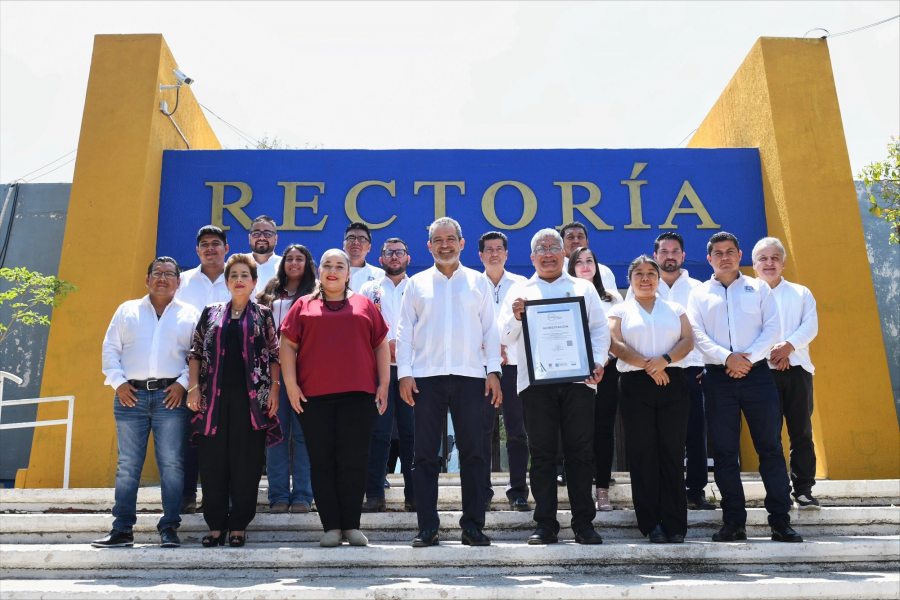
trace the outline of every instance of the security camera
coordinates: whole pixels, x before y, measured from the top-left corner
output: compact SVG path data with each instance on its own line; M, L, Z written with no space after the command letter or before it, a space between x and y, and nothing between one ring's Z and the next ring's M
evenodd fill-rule
M180 70L176 68L172 70L177 79L180 85L181 84L191 85L194 81L192 78L188 77L185 73Z

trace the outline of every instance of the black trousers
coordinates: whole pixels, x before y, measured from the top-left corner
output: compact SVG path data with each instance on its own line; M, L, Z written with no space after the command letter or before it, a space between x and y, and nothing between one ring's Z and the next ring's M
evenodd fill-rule
M686 439L686 471L685 484L688 497L694 499L701 499L705 497L704 489L708 483L708 459L705 409L702 385L701 380L697 378L705 369L699 367L687 367L683 369L687 387L690 404L690 408Z
M790 474L794 496L811 495L811 489L815 484L816 460L811 419L813 411L813 375L799 366L794 366L785 371L772 370L790 440Z
M647 535L660 523L668 534L685 534L687 529L687 510L684 482L683 462L685 451L685 442L690 406L686 382L681 368L670 367L666 369L670 383L660 387L643 370L624 373L620 376L621 406L625 428L631 478L632 494L638 526L643 535Z
M578 532L590 527L596 513L591 487L594 474L594 456L593 449L595 394L593 389L581 383L531 385L518 395L523 402L531 461L531 487L535 502L534 519L538 526L547 528L555 532L560 531L557 516L558 501L556 476L557 449L561 438L562 442L568 491L572 514L572 530Z
M462 515L459 522L462 529L483 528L485 520L484 482L486 466L483 440L485 405L488 401L484 394L485 380L481 378L449 375L417 378L416 383L419 393L415 397L415 453L413 470L418 524L420 530L438 529L440 523L437 508L439 465L438 451L448 407L452 418L459 455L462 496Z
M617 359L611 359L604 369L604 375L597 387L595 398L596 400L594 426L595 483L598 488L608 489L611 476L615 444L614 433L616 417L619 403L618 390L619 373L616 367Z
M501 406L507 437L506 445L509 464L509 484L506 490L506 497L511 500L521 497L527 499L530 492L526 478L529 454L522 403L516 392L517 372L517 365L503 365L500 383L504 401ZM497 421L495 414L497 410L490 403L485 403L484 455L486 462L485 484L486 488L485 502L492 498L494 494L491 483L491 463L494 428Z
M366 487L370 441L378 413L373 394L361 392L350 392L309 398L299 418L309 452L313 493L319 515L324 531L359 529L361 509Z
M260 479L265 458L265 430L253 430L250 422L249 403L246 390L223 387L216 434L212 436L200 435L198 445L198 462L203 494L203 510L204 518L210 530L244 531L255 516Z

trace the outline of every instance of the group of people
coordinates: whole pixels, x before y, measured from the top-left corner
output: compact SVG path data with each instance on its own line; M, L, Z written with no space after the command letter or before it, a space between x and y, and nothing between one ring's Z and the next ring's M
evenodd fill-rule
M385 474L392 434L396 427L404 486L404 509L418 513L414 548L439 544L438 485L441 438L448 409L453 421L462 483L461 542L466 545L489 546L484 517L492 502L491 449L497 412L502 413L507 434L510 509L532 511L536 526L528 544L558 542L557 477L561 463L571 507L571 527L577 544L603 543L593 524L597 510L609 510L616 412L622 413L637 527L653 543L681 543L687 531L687 509L715 509L705 496L708 434L724 520L713 541L746 540L746 515L739 461L741 413L746 419L759 459L773 541L802 542L790 525L791 493L799 508L814 508L815 458L811 429L813 368L807 348L817 332L815 301L807 288L782 279L786 250L777 238L762 238L751 252L757 279L741 274L738 238L724 231L711 236L706 251L714 275L704 283L688 277L682 236L666 231L655 240L653 254L639 256L628 267L625 299L613 275L590 247L586 227L578 222L538 231L531 240L532 277L507 272L508 240L502 232L488 231L477 242L483 273L460 264L465 241L459 223L446 216L429 225L427 245L435 264L409 278L410 247L399 237L383 241L378 267L366 262L373 238L365 223L351 223L344 232L343 248L325 251L317 265L307 248L295 243L276 256L277 232L274 220L262 215L252 222L249 234L251 253L230 255L225 232L210 224L197 233L198 268L183 272L172 257L156 257L147 268L147 296L120 305L103 342L103 373L116 392L114 406L119 450L112 529L95 547L132 546L137 490L151 430L161 479L163 514L157 525L162 547L179 547L180 514L195 508L198 473L208 531L202 546L243 546L256 509L260 478L266 464L270 511L304 513L316 508L323 526L322 546L367 545L360 514L385 510ZM583 298L592 368L584 381L545 383L533 378L522 317L530 301ZM785 420L790 437L790 481L779 436Z

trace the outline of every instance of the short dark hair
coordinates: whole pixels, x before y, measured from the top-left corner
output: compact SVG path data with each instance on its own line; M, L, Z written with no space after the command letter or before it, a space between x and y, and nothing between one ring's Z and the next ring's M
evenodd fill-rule
M660 268L657 262L653 258L646 255L640 255L631 262L627 270L627 278L630 284L631 277L635 269L642 264L651 264L659 277L660 273Z
M174 258L167 256L159 256L152 260L148 266L147 273L148 278L155 265L161 263L168 263L174 265L176 273L176 275L180 277L181 269L177 262Z
M257 266L256 261L251 257L253 255L237 253L230 256L226 263L224 274L226 281L228 278L232 267L237 264L242 264L247 265L250 271L252 279L256 281L258 277Z
M384 241L382 248L382 253L388 244L396 244L398 243L403 245L405 250L409 253L409 249L407 243L400 238L396 237L391 237Z
M199 245L201 238L206 235L213 235L217 237L225 244L227 244L226 233L220 228L212 224L201 227L197 232L196 239L197 244Z
M498 231L490 231L483 234L478 241L479 252L484 252L485 242L498 239L502 241L504 250L508 250L508 239L506 235Z
M365 223L359 222L352 222L345 228L344 235L345 235L352 230L361 230L365 232L371 243L372 236L369 227Z
M252 220L250 228L255 224L261 222L265 222L270 224L277 229L277 226L273 218L266 215L260 215Z
M673 240L678 242L680 247L683 252L684 248L684 242L683 238L679 233L671 231L667 231L662 233L655 239L654 244L654 253L658 252L661 242L665 240Z
M583 232L586 238L588 236L588 232L586 226L582 223L578 221L573 221L563 225L559 228L560 236L563 238L565 238L566 231L570 229L580 228Z
M714 244L721 242L730 241L734 243L736 249L740 250L739 242L735 235L725 231L720 231L710 237L707 246L707 254L710 255Z

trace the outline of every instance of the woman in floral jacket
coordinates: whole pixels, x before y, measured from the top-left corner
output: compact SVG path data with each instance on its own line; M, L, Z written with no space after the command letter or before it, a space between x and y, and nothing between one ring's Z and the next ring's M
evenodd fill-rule
M246 527L255 516L259 483L265 458L265 446L281 442L281 430L277 417L280 375L278 338L271 310L251 301L257 279L257 266L249 255L237 254L230 257L225 268L226 281L232 301L206 306L195 330L189 358L188 407L196 413L192 419L193 438L199 445L199 473L202 481L204 517L210 531L201 541L204 547L223 546L227 535L229 546L244 546Z

